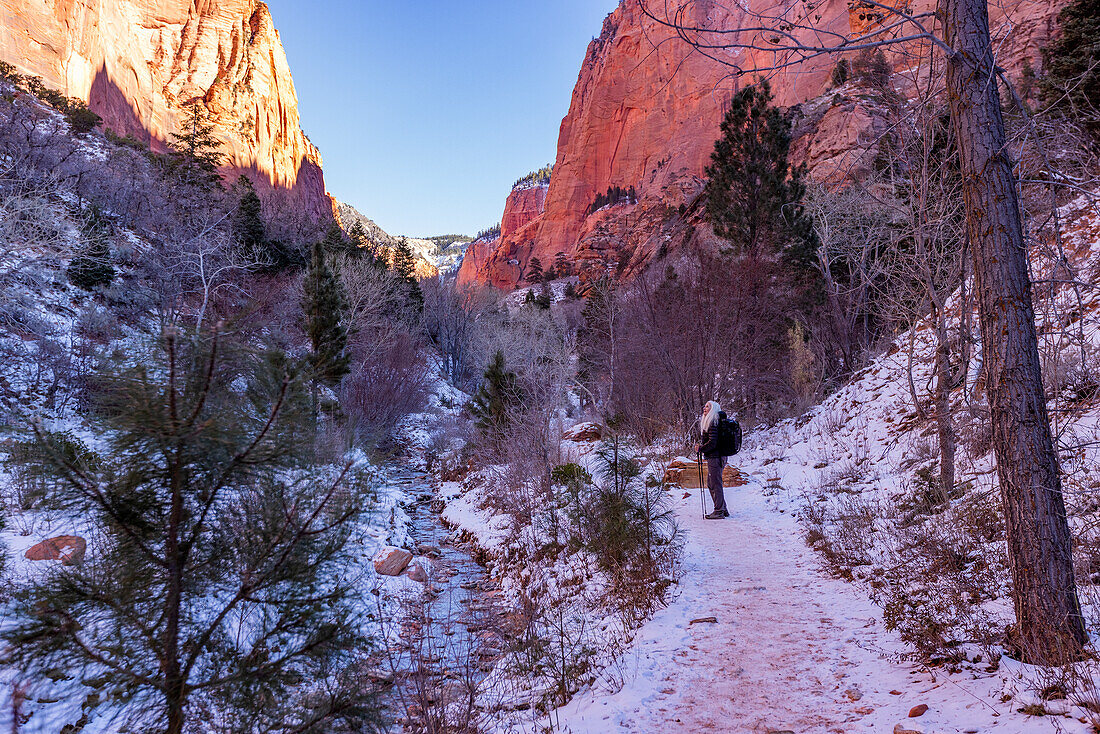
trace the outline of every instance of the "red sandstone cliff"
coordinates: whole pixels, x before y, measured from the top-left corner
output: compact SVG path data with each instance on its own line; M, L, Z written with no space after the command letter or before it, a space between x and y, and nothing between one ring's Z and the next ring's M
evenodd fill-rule
M500 241L500 237L494 236L479 239L471 243L463 256L456 278L456 282L459 287L463 287L482 284L485 273L485 269L490 259L496 250Z
M529 224L539 218L544 213L548 188L548 185L531 185L514 188L506 202L504 214L501 221L501 238L508 238L517 236Z
M726 106L740 83L725 66L690 49L667 29L644 15L637 0L626 0L606 19L600 36L589 45L567 115L560 128L557 157L542 216L504 233L490 253L484 245L460 269L460 282L478 282L508 289L515 287L532 256L547 264L561 251L582 271L595 275L622 262L628 274L643 266L654 254L671 248L702 245L714 235L702 221L699 197L704 185L704 173ZM812 176L825 180L858 176L870 165L875 140L886 127L885 111L861 94L823 96L837 60L823 56L771 76L776 103L785 106L804 104L797 114L793 158L809 163ZM1061 0L1009 0L990 6L991 23L999 40L999 59L1008 69L1037 64ZM703 0L692 4L684 25L732 29L755 23L749 12L766 12L771 0ZM827 0L814 6L819 26L845 33L876 24L878 9L855 0ZM637 204L623 203L589 213L596 195L614 186L637 189ZM745 68L769 65L770 56L718 51L720 56ZM888 53L896 70L908 65L900 47ZM510 195L504 218L525 220ZM930 0L917 0L917 11L930 4Z
M500 235L475 241L467 249L457 275L457 285L464 286L483 282L483 271L496 252L501 241L525 242L533 241L537 234L537 224L544 214L548 189L546 184L516 185L507 198L502 218ZM489 278L486 282L505 288L510 288L516 280L499 282Z
M296 94L286 56L266 4L253 0L0 0L0 59L15 65L21 72L42 77L46 85L86 101L116 133L132 135L161 149L180 121L184 106L197 100L206 106L227 154L227 176L248 173L262 196L287 198L293 206L317 218L332 216L332 203L325 190L321 156L300 128Z

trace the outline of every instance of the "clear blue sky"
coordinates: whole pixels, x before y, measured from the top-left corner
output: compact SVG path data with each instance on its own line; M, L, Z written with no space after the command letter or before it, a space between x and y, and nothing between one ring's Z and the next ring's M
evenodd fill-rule
M554 160L560 120L565 115L588 43L599 34L604 16L617 6L617 0L552 0L548 3L511 0L267 0L288 56L298 96L303 128L322 152L328 190L337 198L352 204L390 233L423 236L448 233L471 234L498 221L513 180Z

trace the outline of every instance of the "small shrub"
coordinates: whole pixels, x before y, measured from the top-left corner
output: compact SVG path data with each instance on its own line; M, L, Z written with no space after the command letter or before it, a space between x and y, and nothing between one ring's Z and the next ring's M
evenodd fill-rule
M94 129L102 122L102 118L97 114L88 108L83 101L76 99L69 100L66 116L73 132L78 135L83 135L89 133Z
M109 286L115 277L115 271L110 262L110 254L106 242L96 241L71 260L66 272L68 279L73 285L87 291L92 291L102 286Z
M120 327L118 319L113 313L105 309L93 307L83 311L80 315L76 325L78 334L82 337L98 344L105 345L120 336Z
M864 49L852 63L851 68L852 76L857 80L869 86L887 90L892 69L882 49Z
M107 239L109 230L108 225L98 210L93 209L82 227L87 243L86 247L71 260L66 272L68 279L74 285L89 292L101 287L109 286L115 277L115 270L111 262L111 256Z
M573 516L574 521L579 521L583 516L584 509L583 504L586 490L593 484L593 479L590 473L583 467L576 463L569 463L555 467L551 472L551 481L554 486L563 488L565 493L562 499L567 511Z
M132 149L141 152L148 152L148 147L145 143L129 134L121 136L108 126L104 131L106 138L112 143L118 146Z
M850 65L847 59L841 59L834 68L831 75L831 82L832 86L837 87L841 86L847 82L851 72Z

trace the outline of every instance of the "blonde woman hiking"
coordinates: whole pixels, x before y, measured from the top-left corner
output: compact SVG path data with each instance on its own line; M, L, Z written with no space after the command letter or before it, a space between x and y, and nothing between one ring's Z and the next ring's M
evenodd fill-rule
M701 443L696 445L696 451L707 458L707 485L715 508L712 513L705 515L705 519L721 519L729 517L724 496L723 477L723 470L728 461L728 456L723 456L720 449L719 432L720 421L727 418L716 401L708 401L704 407L699 423Z

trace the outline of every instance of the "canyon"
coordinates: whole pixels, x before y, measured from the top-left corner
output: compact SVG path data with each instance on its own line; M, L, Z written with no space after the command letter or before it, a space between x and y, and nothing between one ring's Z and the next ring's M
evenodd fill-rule
M769 67L783 61L776 51L713 50L704 55L677 38L674 31L648 16L639 0L623 0L586 51L568 113L561 123L556 160L549 186L535 196L522 187L512 191L505 205L500 239L475 243L459 271L459 283L489 285L509 291L520 283L533 256L548 264L561 252L571 261L584 282L611 272L629 275L642 271L655 256L681 248L714 246L716 238L702 216L705 173L722 118L734 94L757 77L750 72L739 77L735 71ZM881 137L889 126L889 108L882 95L854 84L834 85L831 75L840 58L826 54L768 74L776 104L789 108L793 124L792 162L806 163L811 179L831 183L857 180L870 170ZM1041 50L1051 36L1060 0L1011 0L990 5L990 20L1001 65L1017 77L1041 64ZM711 28L738 28L752 25L776 7L768 0L708 0L689 4L683 25ZM847 35L863 33L885 22L882 8L859 0L827 0L812 6L814 26ZM890 85L904 97L916 80L915 47L910 43L886 48L886 58L893 71ZM615 186L638 191L636 202L622 202L591 211L596 196ZM932 9L930 0L919 0L902 8L918 13Z
M47 86L86 102L103 120L104 126L121 136L130 136L162 152L180 125L188 105L202 104L223 143L226 164L222 174L230 181L247 174L268 206L292 209L317 222L333 217L333 203L326 191L320 153L301 129L297 97L286 55L266 3L251 0L0 0L0 58L25 74L40 77Z
M375 251L386 253L386 257L392 257L392 251L398 244L401 239L405 240L414 255L417 277L428 278L438 277L440 272L437 260L436 245L430 240L420 238L395 236L388 233L376 223L353 206L343 202L336 202L336 214L342 228L347 232L356 224L360 226L366 240Z

